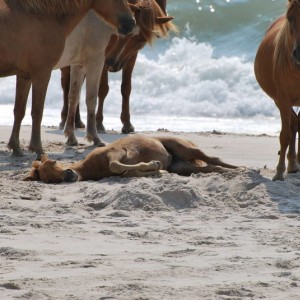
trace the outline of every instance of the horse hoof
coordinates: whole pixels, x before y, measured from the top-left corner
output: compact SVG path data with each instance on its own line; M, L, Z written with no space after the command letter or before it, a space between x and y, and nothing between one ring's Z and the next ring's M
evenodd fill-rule
M78 121L76 121L75 124L75 128L78 129L84 129L85 128L85 124L80 120Z
M284 181L285 179L283 174L279 174L277 173L272 179L272 181Z
M13 152L11 156L14 157L23 157L24 155L21 149L16 149L18 150L13 150Z
M159 170L161 170L163 167L162 163L160 162L162 161L151 161L151 162L153 165L154 169Z
M106 134L107 132L105 128L103 129L97 129L97 132L101 134Z
M78 146L78 142L76 138L68 138L66 144L66 145L71 147L76 146Z
M121 131L124 135L125 134L134 133L135 130L133 126L131 125L129 126L124 126Z
M107 133L106 129L105 128L102 124L98 124L100 125L97 125L97 132L100 133L104 134Z
M106 143L100 140L95 140L94 142L94 146L97 147L102 147L106 146Z

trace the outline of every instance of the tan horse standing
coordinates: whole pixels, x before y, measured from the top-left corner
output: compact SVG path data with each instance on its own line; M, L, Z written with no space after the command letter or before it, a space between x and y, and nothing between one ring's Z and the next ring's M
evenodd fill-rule
M106 65L103 69L98 94L99 102L96 118L98 132L106 132L103 123L103 109L104 101L109 91L108 78L108 71L117 72L122 70L122 83L121 87L122 99L122 104L121 121L123 125L122 132L127 133L133 132L134 128L130 120L130 109L129 105L130 101L131 85L132 73L134 68L138 53L147 43L151 43L156 36L164 37L167 36L169 30L176 30L176 27L170 21L174 18L166 15L166 1L152 0L128 0L134 10L137 24L133 34L126 36L121 36L113 35L107 48L106 53ZM63 68L61 71L61 79L64 96L64 103L61 114L61 119L60 128L64 127L68 115L70 82L70 68ZM75 121L75 127L84 129L84 125L80 117L79 106L77 106Z
M135 22L132 13L127 3L123 0L8 0L0 0L0 76L17 75L16 96L14 112L15 118L11 137L8 145L13 151L13 155L22 155L19 140L21 122L24 116L27 98L32 83L32 134L29 149L36 152L39 157L43 152L40 129L46 92L52 69L58 61L63 51L66 38L87 13L89 9L93 9L110 24L118 29L120 34L129 34L133 29Z
M280 112L281 120L280 145L279 160L277 167L277 172L272 180L284 180L284 173L286 169L285 163L285 159L287 148L289 148L287 156L288 160L288 165L287 172L292 173L299 171L300 154L298 148L298 160L296 156L295 144L297 131L299 131L299 121L292 108L294 106L300 106L300 15L300 0L289 0L288 8L286 15L278 18L269 28L257 52L255 63L255 74L258 82L262 88L274 101Z

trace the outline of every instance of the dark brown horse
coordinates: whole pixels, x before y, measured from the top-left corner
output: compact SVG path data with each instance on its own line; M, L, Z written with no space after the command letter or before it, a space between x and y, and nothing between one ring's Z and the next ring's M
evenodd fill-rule
M257 52L255 63L255 74L258 82L262 88L274 101L280 112L281 120L280 145L279 160L277 167L277 172L272 180L284 180L284 173L286 169L285 162L285 158L287 150L288 165L287 172L292 173L299 171L300 154L298 145L298 156L296 156L296 136L300 128L299 116L294 113L293 106L300 106L300 9L300 0L289 0L288 7L286 15L279 17L269 28Z
M135 23L132 12L125 0L21 0L0 0L0 77L17 75L16 94L14 113L14 123L11 137L8 145L13 151L13 155L22 155L19 140L20 125L25 113L26 104L30 88L32 83L32 134L29 149L36 152L39 157L43 152L40 129L46 92L52 69L58 61L63 51L66 38L87 13L91 9L113 26L122 34L128 34L133 30Z
M137 24L135 30L136 34L125 36L127 37L114 35L111 39L106 51L106 63L102 73L99 89L99 102L96 118L98 132L106 132L103 123L103 109L104 101L109 91L108 78L108 71L117 72L122 70L122 83L121 87L122 99L122 104L121 121L123 125L122 132L127 133L133 132L134 128L130 120L130 110L129 106L130 100L132 72L134 68L138 53L147 43L151 43L157 36L163 37L167 36L169 30L176 30L176 27L170 22L173 18L166 15L166 1L152 0L130 0L129 3L135 6L135 16ZM63 129L65 122L68 111L68 97L70 81L70 68L63 68L61 75L62 86L64 93L64 103L61 115L62 119L60 126ZM83 129L84 125L80 117L79 107L78 105L75 120L75 126Z

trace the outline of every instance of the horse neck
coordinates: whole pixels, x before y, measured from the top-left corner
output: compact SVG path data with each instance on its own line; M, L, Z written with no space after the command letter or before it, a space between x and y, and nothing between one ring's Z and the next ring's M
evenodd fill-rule
M90 171L94 169L92 168L91 167L91 161L85 158L84 160L77 162L75 162L70 165L69 164L69 168L75 171L78 175L79 181L82 181L91 180L95 179L93 175L94 175L92 171Z
M87 14L91 7L91 4L90 4L86 6L86 7L79 11L70 15L65 15L61 17L60 18L60 22L62 26L66 36L68 36L75 28L81 21L85 16Z

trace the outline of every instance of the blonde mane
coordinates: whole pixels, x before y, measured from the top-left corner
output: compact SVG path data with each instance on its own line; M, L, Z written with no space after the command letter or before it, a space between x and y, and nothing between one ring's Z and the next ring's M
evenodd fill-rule
M5 0L6 4L10 7L17 10L21 10L30 13L35 13L47 15L52 15L56 16L69 15L80 11L88 7L91 1L92 0Z
M157 24L156 19L160 17L167 17L163 11L160 7L155 0L131 0L130 3L135 5L140 8L139 14L140 15L136 16L137 23L140 28L140 30L144 37L147 42L151 44L153 40L157 37L164 37L168 36L168 31L177 31L177 27L170 21L163 24Z

